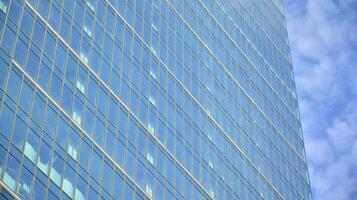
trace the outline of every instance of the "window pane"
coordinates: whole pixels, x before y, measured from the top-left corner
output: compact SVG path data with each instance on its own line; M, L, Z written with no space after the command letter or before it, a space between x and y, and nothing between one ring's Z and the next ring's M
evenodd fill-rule
M104 165L102 171L102 182L103 188L107 190L109 193L110 191L111 185L112 183L113 171L112 167L107 164L107 162L104 162Z
M57 141L63 149L66 149L67 142L67 138L69 133L69 126L67 122L66 122L61 118L59 118L59 120L57 128Z
M19 172L20 164L10 153L7 162L7 166L5 170L4 177L3 175L3 180L6 185L13 190L15 190L16 186L16 182Z
M12 51L14 44L15 38L15 34L12 30L7 27L6 27L2 40L1 46L5 51L7 53L10 55L12 55Z
M38 56L32 51L30 51L29 54L26 67L26 70L32 78L36 80L37 78L38 71L40 60Z
M139 161L137 163L136 175L135 177L136 181L141 188L145 188L145 181L146 173L145 175L146 170L145 165Z
M38 95L35 96L34 105L32 111L32 117L35 119L33 120L37 121L41 126L43 117L45 106L45 101Z
M121 199L122 195L122 193L124 185L124 181L122 177L123 176L121 176L117 173L116 172L114 178L113 191L112 189L113 193L113 196L118 199Z
M87 133L90 133L88 134L93 135L94 118L94 115L92 111L91 111L87 108L85 112L84 127Z
M49 169L51 158L51 151L49 146L44 142L42 142L39 151L39 157L37 161L37 165L40 170L45 174L48 175Z
M55 127L56 127L57 118L57 114L51 107L47 107L46 115L45 120L45 130L52 136L54 136Z
M51 71L47 64L46 64L43 62L42 61L39 73L39 76L38 81L42 88L46 91L47 91L49 82L50 75Z
M132 187L126 183L125 190L125 199L128 200L133 200L134 198L134 191Z
M41 49L42 48L42 44L44 39L45 29L44 25L38 20L40 19L37 19L34 26L34 30L37 30L33 32L33 34L32 38L33 42L37 45L37 47Z
M19 3L16 1L12 1L10 6L9 17L16 23L14 24L18 24L19 19L20 15L19 15L18 11L21 10Z
M32 184L33 174L32 174L24 167L22 167L22 170L19 182L19 197L22 199L28 199L30 198L30 194L32 186Z
M60 69L61 72L64 72L65 63L67 54L65 49L62 44L63 43L59 43L57 47L56 54L55 62L58 69Z
M78 152L79 148L80 136L75 132L77 131L72 130L69 138L69 141L67 149L68 154L75 160L77 160L78 156Z
M59 77L57 75L53 74L51 83L50 94L53 99L54 99L58 104L60 95L61 89L61 81Z
M70 27L70 23L66 17L62 17L61 22L60 30L60 34L64 39L64 40L68 41L69 39Z
M27 36L30 36L31 35L33 19L33 15L27 10L29 9L25 9L23 13L21 27L22 31L24 31Z
M27 53L27 47L25 43L20 39L18 40L17 41L15 51L14 58L17 63L21 66L24 67L26 57Z
M5 104L3 104L3 107L1 111L0 112L0 132L6 136L7 137L9 136L11 132L11 128L13 120L14 114L12 110Z
M13 135L12 136L12 140L17 146L21 151L26 137L27 130L27 126L23 120L21 118L17 117L16 120L14 127Z
M75 182L75 171L68 165L66 165L65 171L65 175L62 184L62 188L65 193L71 198L73 198L74 192L74 185L73 185Z
M71 90L66 86L65 86L63 90L62 99L61 104L64 110L68 113L70 113L70 110L72 102L72 98L73 94Z
M90 158L90 154L91 150L89 144L86 142L82 140L80 155L80 162L83 168L86 169L88 168L88 163Z
M22 90L20 100L20 105L23 110L27 113L29 114L30 113L30 109L32 102L33 95L33 91L29 85L25 82L22 86Z
M37 146L39 142L39 138L37 134L33 132L34 131L30 129L28 136L27 135L27 140L25 144L24 151L25 156L31 161L35 164L36 163L37 151Z
M10 97L16 102L17 102L17 100L21 84L21 79L20 77L15 71L11 70L9 80L7 86L7 92Z
M105 126L103 122L97 118L96 123L96 127L94 135L94 140L101 146L103 145L103 141L105 130Z
M54 152L54 153L51 166L50 177L53 182L59 187L61 186L61 177L63 170L63 160L58 154Z
M52 32L47 31L45 42L44 49L46 55L51 59L53 58L54 52L55 42L56 42L54 38L51 33Z

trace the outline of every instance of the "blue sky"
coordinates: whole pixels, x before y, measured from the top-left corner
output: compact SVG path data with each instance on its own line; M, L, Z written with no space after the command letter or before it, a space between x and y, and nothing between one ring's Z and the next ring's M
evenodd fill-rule
M297 88L304 135L314 199L335 200L357 199L357 0L285 0L285 9Z

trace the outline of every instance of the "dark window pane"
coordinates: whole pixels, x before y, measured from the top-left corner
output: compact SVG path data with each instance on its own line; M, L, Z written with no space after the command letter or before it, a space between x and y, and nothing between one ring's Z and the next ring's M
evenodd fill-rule
M1 111L0 112L0 132L6 136L8 137L10 135L11 131L11 127L13 122L14 112L5 104L3 104L3 107Z
M19 39L20 40L17 40L15 51L14 58L17 63L22 67L26 66L25 65L25 61L27 53L27 49L28 50L26 45L23 41Z
M33 31L33 34L32 38L33 42L38 46L36 47L42 48L43 38L44 40L45 29L44 25L38 20L40 19L37 19L34 26L34 30L35 30L37 31Z
M48 57L52 59L54 54L54 49L56 41L55 41L54 37L53 37L51 32L47 31L45 42L44 49L45 53Z
M32 51L30 50L27 62L26 69L26 70L31 77L36 80L37 78L38 71L40 60L38 56Z
M21 118L17 117L16 120L14 127L13 134L12 133L12 138L13 144L14 142L21 151L26 137L27 129L27 125Z
M38 81L42 88L46 91L47 91L49 82L50 75L51 73L50 68L46 65L48 64L42 63L41 64L39 74Z
M30 14L30 13L26 8L23 13L21 27L22 31L24 31L27 36L30 37L32 29L33 19L34 18L32 14Z

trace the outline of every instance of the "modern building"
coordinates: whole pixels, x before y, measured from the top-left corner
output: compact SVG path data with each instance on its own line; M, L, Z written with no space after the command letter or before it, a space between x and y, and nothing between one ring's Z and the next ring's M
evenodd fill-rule
M41 0L0 0L0 183L1 198L8 199L158 199L211 199L222 200L245 199L311 199L311 193L289 47L282 0Z

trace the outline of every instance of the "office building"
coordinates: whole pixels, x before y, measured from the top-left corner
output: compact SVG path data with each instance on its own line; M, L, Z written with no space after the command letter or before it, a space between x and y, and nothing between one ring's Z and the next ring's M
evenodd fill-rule
M196 199L311 199L311 194L288 41L284 13L281 0L240 0L236 1L214 0L0 0L0 171L1 197L6 199L126 199Z

